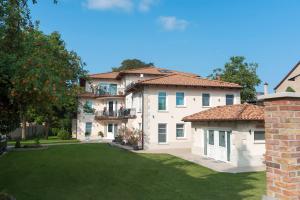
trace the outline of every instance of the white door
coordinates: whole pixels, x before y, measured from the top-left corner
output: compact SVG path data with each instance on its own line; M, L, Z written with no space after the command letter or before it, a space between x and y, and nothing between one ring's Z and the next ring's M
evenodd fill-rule
M118 129L118 125L116 124L107 124L107 139L115 139L115 137L117 134Z
M227 157L230 156L227 151L228 151L228 144L230 147L230 141L227 141L228 135L231 132L221 131L217 131L209 130L207 136L207 156L216 160L225 162L229 161L230 158Z
M226 138L227 132L223 131L219 131L218 134L218 136L217 140L218 138L217 156L216 154L217 158L215 159L226 162L227 160L227 136Z
M208 137L207 140L207 156L211 158L214 158L215 160L215 131L211 130L209 130L207 136Z

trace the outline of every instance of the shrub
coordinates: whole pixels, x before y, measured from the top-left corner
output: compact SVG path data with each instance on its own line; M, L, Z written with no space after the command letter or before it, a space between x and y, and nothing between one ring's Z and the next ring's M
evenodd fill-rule
M104 133L101 131L99 131L98 133L98 137L99 135L102 139L104 137Z
M58 132L57 136L61 139L63 140L67 140L71 138L71 136L68 131L64 130L65 129L60 129Z
M40 139L41 138L37 137L34 139L35 145L39 146L37 145L40 145Z
M60 130L59 128L51 128L51 131L53 136L57 136Z
M17 139L15 144L15 148L21 148L21 143L19 139Z
M122 135L118 135L115 137L115 141L116 143L120 143L120 145L123 141L123 136Z

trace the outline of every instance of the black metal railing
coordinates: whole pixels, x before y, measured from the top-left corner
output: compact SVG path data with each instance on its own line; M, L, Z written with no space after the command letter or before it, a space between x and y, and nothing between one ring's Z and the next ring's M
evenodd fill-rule
M95 113L95 117L98 118L132 118L136 116L136 110L134 109L120 109L116 111L103 110L101 111L96 111Z

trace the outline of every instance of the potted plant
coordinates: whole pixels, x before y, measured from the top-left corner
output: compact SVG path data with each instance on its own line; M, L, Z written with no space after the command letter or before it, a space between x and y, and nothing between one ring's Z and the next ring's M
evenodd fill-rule
M99 131L98 134L99 138L100 136L102 140L104 137L104 133L101 131Z

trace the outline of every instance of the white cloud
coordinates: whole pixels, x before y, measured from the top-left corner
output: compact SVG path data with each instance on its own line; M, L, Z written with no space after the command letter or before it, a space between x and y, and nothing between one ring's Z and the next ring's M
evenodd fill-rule
M158 20L158 21L164 30L169 31L180 30L182 31L186 29L189 24L189 22L185 20L181 19L178 19L174 16L160 16Z
M87 8L91 9L100 10L101 10L120 9L126 11L130 11L132 10L134 5L133 4L132 0L87 0L86 3Z
M160 1L158 0L140 0L139 5L138 7L139 11L144 12L146 12L150 10L151 6L152 6L158 3Z

